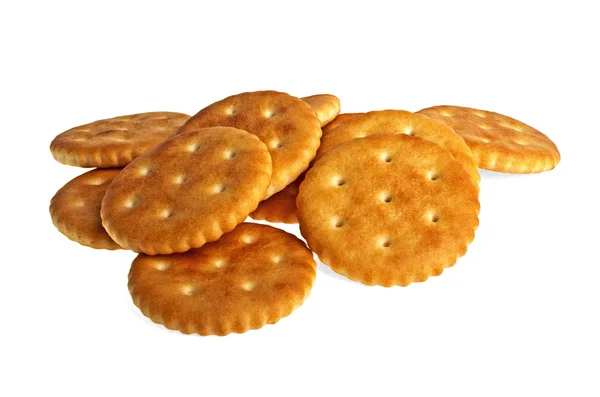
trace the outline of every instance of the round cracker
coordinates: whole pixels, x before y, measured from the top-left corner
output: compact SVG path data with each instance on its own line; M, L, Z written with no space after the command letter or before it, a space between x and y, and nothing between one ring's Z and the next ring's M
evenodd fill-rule
M435 106L418 111L419 113L440 121L452 127L465 141L470 148L479 167L484 169L502 172L515 173L537 173L553 169L560 162L560 154L556 146L546 135L526 124L507 116L493 112L458 106Z
M177 135L140 156L122 170L109 187L102 202L101 215L104 227L112 238L123 247L152 255L186 251L217 239L243 221L264 196L271 177L271 159L265 145L255 136L244 131L229 127L213 127Z
M54 159L63 164L82 167L94 167L105 168L125 166L141 154L172 136L191 117L185 114L169 112L148 112L100 120L70 129L56 136L49 146Z
M336 96L329 94L319 94L301 98L304 101L314 110L320 122L322 127L328 124L339 115L341 108L340 100Z
M82 245L98 249L116 250L121 248L107 233L102 224L100 213L101 204L106 190L114 178L120 171L120 169L96 169L78 176L63 186L52 198L49 209L53 223L60 232L70 239Z
M364 114L362 113L341 113L332 121L322 128L323 132L323 137L327 135L341 124L346 121L356 116Z
M320 159L307 173L297 198L300 229L311 249L336 272L368 285L405 285L441 274L444 268L454 265L457 258L465 254L469 243L473 240L479 213L478 191L463 167L448 151L425 139L404 135L376 135L346 142Z
M473 181L478 185L480 178L476 163L469 148L461 137L446 125L423 115L401 110L382 110L369 112L352 118L344 122L323 138L315 159L316 160L339 145L352 139L378 134L404 134L419 137L432 142L447 150L463 165Z
M210 105L199 112L180 128L179 134L200 128L219 125L240 128L258 136L260 140L266 144L272 159L273 170L271 184L268 189L265 198L279 191L292 182L303 172L307 169L310 162L313 158L320 143L321 132L320 123L315 114L308 104L297 98L284 93L273 91L260 91L234 95Z
M312 253L301 240L290 234L270 226L247 223L243 223L217 241L181 254L150 256L140 254L133 262L129 275L129 290L135 303L146 317L166 327L186 333L225 335L232 332L241 333L275 323L301 305L310 293L316 274L316 266Z
M281 191L273 195L267 199L260 202L256 210L249 215L254 219L277 223L284 223L291 224L298 223L297 214L296 198L298 194L300 184L304 178L304 173L301 176Z

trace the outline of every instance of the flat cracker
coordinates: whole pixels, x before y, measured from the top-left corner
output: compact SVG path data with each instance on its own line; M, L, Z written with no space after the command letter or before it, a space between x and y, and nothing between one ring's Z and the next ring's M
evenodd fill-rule
M315 158L315 162L324 155L341 144L352 139L378 134L403 134L419 137L430 141L449 151L464 167L476 185L478 185L480 178L476 163L469 148L461 137L446 125L423 115L417 114L402 110L384 110L369 112L352 118L342 123L330 133L323 137L320 147Z
M273 170L271 184L268 189L265 198L269 197L291 183L303 172L307 169L310 162L313 158L320 143L321 132L320 123L314 112L307 103L297 98L284 93L273 91L261 91L257 92L249 92L231 96L208 106L199 112L180 128L179 134L200 128L218 125L240 128L258 136L266 145L272 158Z
M304 178L304 173L301 176L281 191L273 195L267 199L260 202L256 210L249 215L256 220L264 220L269 222L293 224L298 223L296 200L301 182Z
M130 115L100 120L70 129L56 136L50 145L50 149L55 160L63 164L82 167L97 167L101 168L122 167L126 165L141 154L172 136L191 117L182 113L164 112L150 112Z
M524 123L507 116L489 111L457 106L435 106L418 111L419 113L440 121L452 127L465 141L470 148L479 167L484 169L502 172L515 173L537 173L553 169L560 161L560 154L556 146L546 135Z
M344 122L356 116L364 114L362 113L340 113L335 119L322 128L323 132L323 137L327 135L332 131L338 126Z
M181 254L150 256L140 254L133 262L129 275L129 289L135 304L151 320L164 326L187 334L196 333L202 335L226 335L232 332L241 333L275 323L301 305L310 293L316 274L316 266L312 253L301 240L286 232L269 226L250 223L242 223L217 241Z
M255 209L265 193L271 178L271 159L265 145L255 136L244 131L229 127L212 127L177 135L140 156L122 170L109 187L102 202L101 215L104 227L112 238L123 247L152 255L186 251L217 239L243 221Z
M320 122L322 127L326 125L336 118L339 114L341 109L340 99L335 96L330 94L319 94L311 96L300 98L304 101L309 104L312 109L314 110Z
M53 223L60 232L70 239L82 245L98 249L116 250L121 248L107 233L103 227L100 215L101 203L107 188L121 169L94 169L75 178L63 186L52 198L49 209Z
M320 159L307 173L297 198L300 229L311 249L336 272L368 285L403 286L441 274L444 269L454 265L457 258L465 254L469 243L473 240L479 213L478 190L461 164L454 159L450 153L431 142L417 137L400 135L375 135L346 142Z

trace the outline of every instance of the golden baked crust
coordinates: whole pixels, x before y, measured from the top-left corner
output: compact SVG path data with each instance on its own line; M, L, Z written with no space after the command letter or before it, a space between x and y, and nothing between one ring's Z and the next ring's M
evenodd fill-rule
M344 122L323 138L316 156L315 161L334 148L343 143L355 138L368 136L376 134L405 134L420 137L430 141L449 151L459 163L463 165L474 182L478 185L480 178L475 161L469 148L461 137L446 125L422 115L400 110L382 110L369 112L352 118Z
M322 128L323 132L323 137L330 133L332 131L338 126L342 123L356 116L364 114L362 113L341 113L333 120Z
M479 213L478 190L462 166L445 150L427 140L402 134L394 135L375 135L346 142L320 159L307 173L297 198L300 229L310 247L323 262L339 273L368 285L405 285L441 274L444 268L454 265L457 258L465 254L469 243L473 240Z
M53 223L59 231L70 239L81 244L92 248L113 250L122 248L116 242L112 240L103 227L100 215L101 203L107 188L115 176L119 173L121 169L96 169L78 176L63 186L52 198L49 209Z
M249 215L254 219L277 223L284 223L291 224L298 223L297 214L296 199L299 189L300 184L304 178L304 173L301 176L281 191L276 193L267 199L260 202L256 210Z
M96 167L103 168L124 166L141 154L172 136L187 120L190 116L181 113L165 112L150 112L123 116L101 120L73 128L62 133L55 137L50 146L51 153L58 162L68 165L83 167Z
M435 106L418 111L419 113L440 121L452 127L465 141L470 148L479 167L489 170L512 173L537 173L553 169L560 161L560 154L555 144L544 134L524 123L507 116L489 111L457 106Z
M292 182L303 172L307 169L319 146L321 134L320 123L314 112L307 103L297 98L284 93L273 91L261 91L257 92L249 92L231 96L208 106L199 112L180 128L179 133L183 133L200 128L219 125L240 128L258 136L267 146L272 158L273 170L271 184L268 189L265 198L279 191Z
M177 135L140 156L121 171L108 188L102 203L101 214L103 225L111 237L123 247L152 255L186 251L217 239L243 221L264 196L271 177L271 159L265 145L255 136L244 131L229 127L212 127Z
M250 223L242 223L217 241L181 254L150 256L140 254L133 262L129 275L128 287L135 304L151 320L164 326L187 334L196 333L202 335L225 335L232 332L241 333L275 323L301 305L310 293L316 273L316 266L312 253L301 240L286 232L269 226Z
M336 118L339 114L341 109L340 99L335 96L330 94L319 94L301 98L304 101L309 104L312 109L314 110L320 122L322 127L326 125Z

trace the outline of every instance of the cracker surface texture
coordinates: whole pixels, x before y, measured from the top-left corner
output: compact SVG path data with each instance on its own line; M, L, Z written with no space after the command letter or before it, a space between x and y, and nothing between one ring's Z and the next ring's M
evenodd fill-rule
M473 181L478 185L480 178L476 163L470 150L462 138L446 125L423 115L401 110L382 110L369 112L352 118L344 122L324 137L316 156L316 160L339 145L352 139L380 134L401 134L419 137L430 141L449 151L455 159L461 163L468 173Z
M560 154L554 142L541 132L526 124L510 117L498 113L465 107L453 106L435 106L418 111L419 113L440 121L452 127L458 134L462 136L470 148L479 167L488 170L511 173L537 173L553 169L560 161Z
M329 94L319 94L301 98L304 101L310 105L310 106L315 112L320 122L322 127L328 124L332 121L339 115L341 108L340 100L336 96Z
M123 247L152 255L186 251L217 239L243 221L253 211L264 196L271 177L271 159L265 145L255 136L244 131L229 127L212 127L177 135L140 156L122 170L106 191L101 210L103 224L109 235Z
M364 114L362 113L341 113L333 120L322 128L323 132L323 137L330 133L332 131L341 124L346 121L356 116Z
M199 112L181 127L180 134L204 127L215 126L229 126L245 130L255 135L266 144L272 159L273 170L271 183L267 191L265 198L283 189L307 169L319 146L321 134L320 122L309 105L298 98L277 91L260 91L234 95L210 105Z
M101 120L73 128L62 133L55 137L50 146L51 153L58 162L68 165L83 167L96 167L103 168L124 166L143 153L172 136L191 117L182 113L164 112L150 112L123 116Z
M63 234L70 239L81 244L92 248L113 250L121 248L107 233L102 224L100 213L101 204L107 188L114 178L120 171L120 169L97 169L87 172L73 179L63 186L53 197L49 209L53 224Z
M454 265L458 257L464 255L478 225L478 190L463 167L445 150L433 143L421 138L401 134L397 135L376 135L344 143L320 159L307 173L297 198L300 229L310 247L324 263L340 274L368 285L403 286L441 274L444 269Z
M233 332L241 333L275 323L301 305L310 293L316 273L316 267L312 253L301 240L286 232L269 226L250 223L243 223L217 241L181 254L150 256L141 254L134 260L129 275L129 290L134 302L145 316L164 326L187 334L196 333L202 335L226 335Z

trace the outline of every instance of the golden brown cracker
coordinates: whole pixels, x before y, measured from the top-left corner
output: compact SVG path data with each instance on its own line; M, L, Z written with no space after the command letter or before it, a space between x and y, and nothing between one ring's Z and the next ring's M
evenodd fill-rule
M453 266L457 258L465 254L469 243L473 240L479 213L478 190L460 163L447 151L427 140L402 134L392 135L375 135L346 142L322 157L307 173L297 198L300 229L310 247L323 262L339 273L368 285L405 285L441 274L444 268Z
M129 275L129 289L134 302L145 316L166 327L186 333L225 335L233 332L241 333L275 323L301 305L310 293L316 273L316 267L312 253L301 240L286 232L269 226L250 223L243 223L216 241L184 253L168 255L150 256L141 253L133 262Z
M271 177L271 159L265 145L255 136L244 131L229 127L211 127L177 135L140 156L121 171L106 191L101 210L103 225L111 237L123 247L152 255L186 251L217 239L243 221L264 196Z
M469 148L461 137L446 125L423 115L401 110L382 110L369 112L352 118L344 122L329 134L323 137L321 144L316 156L315 161L339 145L352 139L377 134L403 134L419 137L430 141L449 151L454 157L458 161L463 165L473 181L478 185L480 178L476 163Z
M449 125L461 136L470 148L479 167L489 170L512 173L537 173L553 169L560 161L560 154L556 146L546 135L524 123L507 116L498 113L465 107L453 106L434 106L417 112Z
M53 156L58 162L68 165L83 167L95 167L104 168L125 166L141 154L172 136L191 117L185 114L169 112L151 112L117 117L97 121L70 129L56 136L49 147Z
M261 91L257 92L249 92L231 96L208 106L199 112L180 128L179 134L200 128L218 125L240 128L258 136L266 145L272 158L273 170L271 184L268 189L265 198L281 190L296 179L301 173L305 171L313 158L319 145L322 132L320 127L320 123L314 112L307 103L297 98L284 93L273 91Z
M315 112L320 122L322 127L326 125L335 119L339 115L341 108L340 100L336 96L329 94L319 94L301 98L304 101L310 105L310 106Z
M78 176L63 186L51 199L50 212L53 223L59 231L70 239L81 244L92 248L113 250L121 248L107 233L103 227L100 215L101 203L107 188L114 178L120 171L120 169L96 169Z

